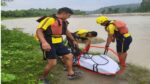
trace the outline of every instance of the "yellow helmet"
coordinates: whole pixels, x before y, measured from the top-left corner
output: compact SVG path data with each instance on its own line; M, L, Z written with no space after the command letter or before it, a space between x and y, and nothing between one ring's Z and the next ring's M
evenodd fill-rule
M96 19L97 24L101 24L105 22L106 21L108 21L108 17L104 16L101 16Z
M87 29L79 29L77 32L77 34L83 34L89 32Z

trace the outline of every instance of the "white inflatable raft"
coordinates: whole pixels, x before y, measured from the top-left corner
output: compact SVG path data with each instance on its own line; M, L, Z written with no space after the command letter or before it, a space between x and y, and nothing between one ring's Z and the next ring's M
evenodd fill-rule
M94 55L84 54L83 56L82 54L79 60L79 64L80 66L93 71L96 72L103 74L108 75L116 74L120 69L119 65L112 59L108 56L106 55Z

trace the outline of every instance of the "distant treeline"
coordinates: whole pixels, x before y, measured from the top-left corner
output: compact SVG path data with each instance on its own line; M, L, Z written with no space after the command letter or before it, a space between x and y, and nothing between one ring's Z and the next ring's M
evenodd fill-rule
M142 2L140 8L139 7L138 11L143 12L150 12L150 0L142 0Z
M150 12L150 0L144 0L140 3L136 4L128 4L122 5L112 6L101 8L97 10L89 12L89 13L93 14L97 14L101 13L104 14L119 13L127 13L142 12Z
M15 10L11 11L13 10L6 11L2 10L1 12L1 16L6 18L9 17L31 17L44 16L49 16L56 13L57 11L57 9L47 9L49 8L45 9L40 9L42 8L38 9L32 9L34 8L27 10ZM78 10L73 10L75 15L85 15L86 13L86 12Z

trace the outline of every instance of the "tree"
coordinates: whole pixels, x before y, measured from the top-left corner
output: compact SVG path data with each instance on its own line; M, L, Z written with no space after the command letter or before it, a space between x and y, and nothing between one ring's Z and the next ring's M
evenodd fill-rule
M131 8L127 8L126 11L128 13L132 12Z
M112 11L112 8L108 8L107 14L108 13L112 13L113 9Z
M20 10L6 11L2 11L1 14L2 12L1 16L4 17L30 17L43 16L51 16L51 15L56 13L57 11L57 9L40 9L42 8L38 9L30 8L32 9L26 10ZM75 14L78 15L84 15L87 13L84 11L78 10L74 10Z
M119 8L115 8L113 11L113 13L119 13Z
M100 12L103 14L107 13L106 12L106 10L104 9Z
M150 0L143 0L141 4L140 10L143 11L150 11Z
M12 0L1 0L1 6L6 6L8 1L9 2L14 1Z

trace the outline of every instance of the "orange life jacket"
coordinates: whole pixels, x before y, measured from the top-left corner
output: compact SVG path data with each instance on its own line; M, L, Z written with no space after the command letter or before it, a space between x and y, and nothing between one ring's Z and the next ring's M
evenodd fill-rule
M128 33L128 29L126 25L123 21L117 20L113 20L115 21L111 23L114 25L115 25L118 30L120 34L124 34Z
M51 28L52 35L62 35L62 28L63 30L62 26L63 28L62 24L63 26L62 21L61 19L57 19L54 24L52 24L50 28Z
M58 18L53 16L54 19L56 20L55 23L49 26L46 31L43 32L47 35L60 35L65 34L67 29L68 21L63 21L65 22L64 25L62 19ZM44 16L40 18L36 21L39 22L40 22L46 18L48 17L46 16Z
M43 31L45 38L48 42L53 43L53 44L62 42L62 35L65 35L66 34L68 23L69 25L68 21L63 21L62 19L55 17L51 17L55 19L55 20L54 24L53 24L49 26L48 27L45 31ZM39 22L40 22L46 18L48 17L46 16L44 16L40 18L36 21Z

